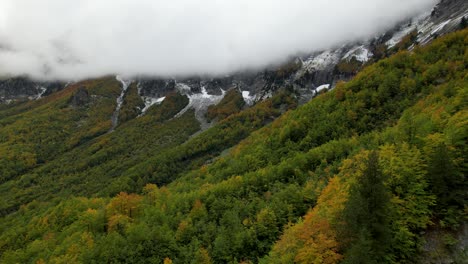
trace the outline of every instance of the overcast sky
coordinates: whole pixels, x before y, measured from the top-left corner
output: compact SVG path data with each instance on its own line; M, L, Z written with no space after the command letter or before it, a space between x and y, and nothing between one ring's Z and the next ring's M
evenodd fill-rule
M0 0L0 75L19 75L26 74L37 78L74 80L111 74L136 75L171 76L202 74L217 75L250 68L259 68L282 61L295 54L321 50L350 41L372 37L405 18L429 9L436 4L437 0L72 0Z

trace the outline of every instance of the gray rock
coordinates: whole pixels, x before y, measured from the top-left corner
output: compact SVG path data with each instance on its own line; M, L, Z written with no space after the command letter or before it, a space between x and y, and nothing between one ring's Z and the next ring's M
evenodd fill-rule
M72 107L76 108L86 106L90 101L90 96L87 89L83 86L78 88L70 99L69 103Z

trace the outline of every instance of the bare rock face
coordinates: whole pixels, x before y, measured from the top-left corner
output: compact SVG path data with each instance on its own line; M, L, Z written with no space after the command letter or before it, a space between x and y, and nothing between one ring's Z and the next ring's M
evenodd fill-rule
M60 90L66 86L60 82L36 82L26 77L16 77L10 79L0 80L0 104L7 103L15 101L32 100L36 100Z
M26 78L20 77L0 81L0 101L4 101L8 102L10 100L16 99L21 100L28 99L32 99L37 96L38 92L37 85L31 81Z
M448 230L437 227L428 230L424 235L424 242L421 253L421 259L420 263L448 264L457 263L466 263L466 257L468 245L468 223L465 222L458 230Z
M221 96L224 92L234 88L246 96L248 101L255 102L262 100L270 96L280 89L294 90L302 104L318 94L318 89L325 86L332 88L340 81L345 81L350 79L368 63L372 63L388 56L400 48L412 50L417 44L424 45L441 35L466 27L468 16L468 0L440 0L433 10L404 21L382 35L366 40L350 43L337 47L298 56L281 65L274 65L258 71L244 71L233 73L229 76L220 76L215 78L199 76L180 78L137 78L138 94L149 102L160 101L168 94L177 91L185 95L207 94L213 96ZM22 77L0 81L0 104L18 100L32 100L40 98L66 86L59 84L34 82ZM85 91L80 91L73 105L87 104ZM409 41L405 41L406 36L415 34Z
M139 94L144 96L151 97L160 98L158 97L163 97L167 94L175 90L175 84L174 80L154 79L142 79L144 80L140 80L138 86L139 90Z
M85 106L90 102L90 96L87 89L85 87L81 87L76 90L76 91L70 99L70 100L69 104L73 107L76 108L80 107Z
M433 10L431 14L431 19L436 23L440 21L445 20L450 18L454 18L465 13L466 14L468 10L468 2L464 0L441 0L436 6Z

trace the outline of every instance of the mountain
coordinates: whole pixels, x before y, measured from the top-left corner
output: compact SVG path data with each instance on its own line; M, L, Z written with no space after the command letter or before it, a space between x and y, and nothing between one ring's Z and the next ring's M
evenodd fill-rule
M222 95L222 90L226 91L232 88L236 88L242 93L245 100L249 102L258 101L268 97L281 87L289 86L300 94L302 104L307 102L321 90L327 87L334 87L340 80L348 80L367 64L372 63L404 49L412 49L415 44L425 45L437 36L460 29L463 17L468 17L468 2L461 0L442 0L431 11L405 21L383 34L362 42L347 43L339 47L332 47L328 50L321 51L293 58L287 63L257 72L247 72L235 73L227 77L209 78L198 77L179 79L163 79L137 78L133 81L138 83L140 96L144 99L146 107L181 87L191 94L201 94L203 86L209 95ZM0 81L0 103L6 103L26 99L30 100L40 98L66 86L64 83L35 82L22 77Z
M466 178L467 92L466 42L468 31L464 30L444 37L423 48L402 52L367 67L352 80L338 85L331 91L294 110L294 101L287 91L230 116L203 132L191 137L200 127L191 109L175 119L174 114L188 104L188 98L175 93L141 117L128 120L109 133L111 122L106 118L115 110L112 103L120 91L119 82L111 77L70 87L50 97L2 110L2 148L17 156L2 159L3 164L13 161L9 178L1 179L2 211L9 214L0 219L2 263L32 262L71 263L152 263L231 263L235 262L288 263L335 262L366 258L368 262L412 263L416 261L461 260L466 248L457 241L465 224ZM136 95L136 85L130 85L128 93ZM220 101L219 108L232 102ZM128 109L123 103L121 110Z
M467 7L466 1L441 1L431 13L401 24L391 32L367 42L353 44L291 60L288 64L258 73L241 73L214 79L195 78L162 80L113 76L65 84L32 81L25 78L2 80L0 91L8 91L2 100L14 100L0 106L0 263L387 263L462 263L466 258L467 128L467 49L468 29L463 29Z

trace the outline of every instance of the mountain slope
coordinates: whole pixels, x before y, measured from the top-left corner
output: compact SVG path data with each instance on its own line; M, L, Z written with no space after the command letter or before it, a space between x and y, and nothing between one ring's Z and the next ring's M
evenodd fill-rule
M308 54L297 55L284 63L256 71L238 72L228 76L212 78L200 77L195 76L175 79L167 78L136 78L133 83L137 85L138 93L144 101L146 107L161 100L169 93L179 91L189 96L193 95L199 98L208 95L215 97L222 96L222 92L236 87L249 103L266 99L281 88L288 87L300 95L300 104L304 103L316 96L319 91L325 87L333 87L341 80L349 80L367 64L372 63L389 56L401 50L413 49L415 45L425 45L430 43L433 39L466 26L462 24L468 17L468 5L466 1L460 0L441 0L433 9L403 21L383 34L371 37L367 39L349 43ZM28 99L34 100L64 88L64 84L32 81L24 77L0 80L0 109L2 103L11 103ZM197 114L198 119L204 120Z
M422 243L420 234L432 224L442 228L457 229L465 217L466 185L467 86L467 58L468 29L446 36L412 52L401 52L366 68L351 81L338 84L335 89L294 110L288 111L270 124L271 118L294 104L284 93L228 118L164 155L151 157L118 179L135 183L135 188L149 182L161 185L148 184L137 194L120 193L112 198L60 198L56 201L36 201L22 207L16 212L0 219L2 262L100 263L104 262L125 263L229 263L250 262L311 263L348 261L365 256L370 262L400 263L417 261ZM366 215L366 210L349 210L372 205L366 194L372 187L382 191L373 194L388 211L368 210L379 215ZM122 130L134 127L129 120L109 136ZM59 164L73 164L73 155L62 160ZM228 153L221 153L225 148L236 144ZM166 166L167 162L176 160L173 166ZM194 120L194 115L187 113L189 119ZM203 162L217 156L207 164ZM370 223L365 219L378 219Z
M134 110L139 107L135 86L131 85L120 110L118 126L114 128L109 118L115 112L119 86L117 81L112 78L99 79L101 80L81 82L66 88L54 96L42 100L29 102L30 106L20 105L1 112L5 117L0 119L2 143L0 150L1 174L0 188L1 192L0 212L4 215L17 210L19 206L35 199L46 200L57 196L80 195L106 196L115 194L121 191L138 191L150 181L160 184L167 183L176 177L178 172L186 171L196 164L200 165L232 146L255 130L267 124L285 110L295 106L295 101L288 95L282 93L243 112L221 121L209 130L197 136L193 135L201 128L192 109L181 114L189 104L189 98L179 93L168 94L162 103L148 108L144 115L137 118ZM159 169L153 164L164 164ZM129 99L130 95L134 97L133 104Z

